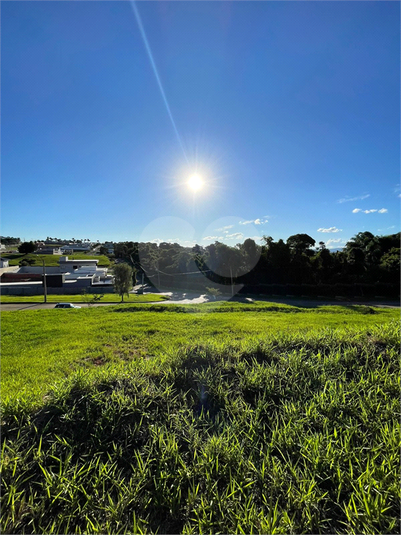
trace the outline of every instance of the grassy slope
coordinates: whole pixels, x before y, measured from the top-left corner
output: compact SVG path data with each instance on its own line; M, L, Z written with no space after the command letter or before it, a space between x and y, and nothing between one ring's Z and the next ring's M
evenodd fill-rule
M222 340L262 339L270 332L278 331L290 332L328 327L365 326L382 323L399 316L399 311L379 309L373 314L367 314L369 307L322 307L310 309L261 302L248 305L221 302L202 305L144 305L122 306L74 310L47 310L2 312L2 368L1 381L3 402L9 397L29 398L38 401L54 381L64 377L80 367L95 367L101 364L129 362L133 359L158 355L193 341Z
M12 397L3 404L1 525L3 532L34 533L207 533L399 533L399 444L400 392L398 311L385 310L368 313L368 307L302 309L286 306L259 304L248 306L226 303L218 306L180 307L162 305L55 311L12 312L3 314L3 401L6 394ZM81 371L72 374L38 403L34 414L15 399L45 392L54 381L78 367Z
M156 294L145 294L141 295L135 294L124 295L124 303L146 303L150 302L163 301L168 299L167 296ZM47 295L47 303L69 302L78 303L86 303L85 298L91 298L94 294L86 294L68 295L65 294L61 295ZM43 303L44 299L43 296L2 296L0 298L0 303ZM121 297L117 294L105 294L100 300L99 303L121 303Z
M2 255L2 259L9 259L9 266L18 266L22 260L33 261L33 266L42 266L44 259L45 263L45 266L54 267L59 265L59 255L50 255L28 254L22 254L19 253L11 255ZM67 255L69 260L78 259L92 260L91 259L99 260L98 265L100 267L106 267L110 266L110 261L108 257L104 255L91 256L84 253L76 253L71 255Z

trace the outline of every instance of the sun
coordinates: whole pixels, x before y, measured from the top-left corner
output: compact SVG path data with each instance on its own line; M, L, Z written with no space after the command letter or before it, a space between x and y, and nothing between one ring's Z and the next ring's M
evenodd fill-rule
M187 184L189 188L193 190L195 192L203 188L204 184L204 182L202 178L197 174L193 174L188 180Z

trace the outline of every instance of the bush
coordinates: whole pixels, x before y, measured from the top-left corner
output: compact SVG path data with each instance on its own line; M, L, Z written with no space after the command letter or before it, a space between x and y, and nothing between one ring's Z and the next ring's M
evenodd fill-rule
M23 254L28 254L33 253L36 249L36 245L34 244L35 243L31 241L29 242L25 242L21 244L18 248L18 251Z

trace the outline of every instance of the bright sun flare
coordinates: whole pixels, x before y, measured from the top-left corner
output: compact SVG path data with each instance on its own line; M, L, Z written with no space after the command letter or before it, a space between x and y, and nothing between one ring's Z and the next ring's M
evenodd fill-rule
M199 175L195 174L194 173L189 179L187 183L189 188L193 190L193 191L197 191L201 189L203 187L204 183L202 179Z

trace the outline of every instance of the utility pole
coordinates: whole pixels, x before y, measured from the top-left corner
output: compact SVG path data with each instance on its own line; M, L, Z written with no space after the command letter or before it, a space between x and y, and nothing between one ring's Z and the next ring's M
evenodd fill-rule
M44 302L47 303L47 286L46 281L45 264L45 260L43 260L43 275L44 293Z

